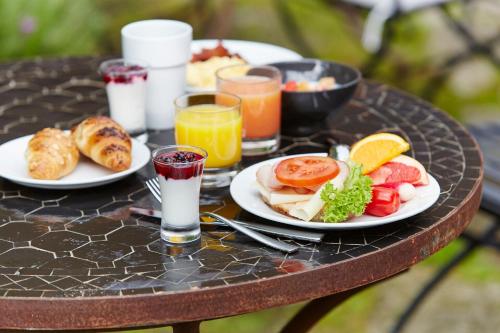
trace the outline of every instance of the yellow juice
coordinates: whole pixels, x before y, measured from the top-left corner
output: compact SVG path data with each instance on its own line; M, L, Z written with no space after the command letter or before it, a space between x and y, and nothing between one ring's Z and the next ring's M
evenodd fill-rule
M241 160L242 120L239 109L226 107L213 104L202 104L188 107L177 111L175 119L175 133L176 143L180 145L191 145L200 147L206 150L208 154L205 166L208 168L219 168L228 167L233 165Z

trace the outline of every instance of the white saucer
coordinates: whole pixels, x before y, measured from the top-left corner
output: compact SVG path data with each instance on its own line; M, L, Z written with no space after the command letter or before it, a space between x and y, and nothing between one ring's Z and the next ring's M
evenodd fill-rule
M307 222L281 214L272 209L262 200L258 190L255 185L256 179L256 171L261 165L268 164L275 164L277 161L295 156L313 155L316 156L326 156L326 154L303 154L281 157L272 159L255 164L241 171L233 180L230 187L230 192L232 197L239 206L253 214L269 220L298 227L314 229L332 230L355 229L378 226L399 221L411 217L420 213L427 209L435 203L439 197L440 193L440 187L436 179L429 174L429 185L416 187L417 194L415 198L405 203L402 203L398 211L390 215L383 217L377 217L364 215L339 223Z
M117 181L137 171L146 165L150 159L150 151L146 145L132 138L132 163L130 168L124 171L118 172L114 172L103 167L93 162L81 154L78 165L72 173L58 180L40 180L31 178L28 173L26 160L24 155L29 141L33 135L29 135L6 142L0 146L0 156L2 156L2 161L0 164L0 176L14 182L25 186L48 189L75 189L93 187L102 185Z

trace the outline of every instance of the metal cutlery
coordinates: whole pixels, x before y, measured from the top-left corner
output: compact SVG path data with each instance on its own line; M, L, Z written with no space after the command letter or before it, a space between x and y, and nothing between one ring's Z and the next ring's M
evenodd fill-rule
M278 236L299 240L317 243L321 242L322 238L324 237L324 233L319 232L295 229L287 228L250 221L243 221L231 219L234 222L250 229ZM153 209L148 209L136 207L130 207L129 209L132 213L160 219L161 217L161 211ZM227 226L227 224L216 220L210 222L200 221L201 225L212 226Z
M299 247L280 241L238 224L217 214L211 213L203 212L199 215L209 216L225 224L257 241L270 247L287 253L292 253L297 251ZM159 184L157 178L153 178L146 181L146 185L150 190L154 197L161 203L161 194Z
M299 248L298 246L292 245L275 239L248 228L242 225L236 223L229 219L217 214L209 212L200 212L200 215L210 217L215 219L226 224L236 230L250 237L255 240L260 242L270 247L284 252L291 253L296 252Z

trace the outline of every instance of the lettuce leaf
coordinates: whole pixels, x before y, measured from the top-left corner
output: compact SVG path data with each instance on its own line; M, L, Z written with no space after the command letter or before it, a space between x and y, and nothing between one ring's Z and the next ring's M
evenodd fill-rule
M344 187L341 191L334 187L331 183L327 183L324 187L321 193L321 198L325 204L323 209L322 218L324 222L334 223L344 221L353 216L359 216L363 214L366 206L371 200L371 187L372 181L370 177L362 175L362 166L354 163L350 165L350 172L344 184Z

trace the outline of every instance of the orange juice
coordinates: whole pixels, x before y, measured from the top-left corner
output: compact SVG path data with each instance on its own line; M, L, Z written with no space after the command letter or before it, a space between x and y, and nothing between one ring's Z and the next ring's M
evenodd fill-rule
M189 145L201 147L209 153L206 162L206 168L222 168L234 165L241 160L242 120L239 109L215 104L201 104L187 107L187 108L177 111L175 121L175 136L177 145Z
M243 127L243 138L248 139L258 139L271 137L279 133L281 116L281 80L277 80L269 77L252 75L233 77L227 80L220 80L218 88L221 92L231 93L238 96L242 99Z

